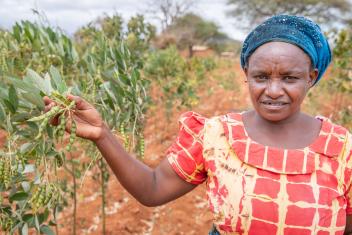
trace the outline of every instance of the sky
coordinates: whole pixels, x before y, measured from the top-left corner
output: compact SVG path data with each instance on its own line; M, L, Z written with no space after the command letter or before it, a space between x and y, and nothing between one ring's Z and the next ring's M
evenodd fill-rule
M127 21L130 17L139 13L144 14L149 7L148 0L62 0L0 0L0 27L7 29L11 28L15 22L26 19L27 20L35 21L39 18L31 12L33 8L45 13L46 16L51 25L61 27L67 34L71 35L80 27L97 18L105 13L111 15L117 12ZM218 24L223 32L227 33L229 37L239 40L244 40L246 33L234 25L234 19L225 15L228 8L225 0L197 0L195 5L192 10L206 19L211 20ZM158 27L158 21L150 15L145 18Z

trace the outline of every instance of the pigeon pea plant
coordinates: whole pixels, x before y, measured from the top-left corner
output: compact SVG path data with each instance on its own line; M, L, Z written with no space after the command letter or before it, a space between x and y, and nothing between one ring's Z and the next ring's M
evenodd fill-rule
M141 63L121 40L108 39L102 30L94 33L94 39L81 50L76 50L76 42L55 29L24 21L15 25L11 31L0 31L0 128L6 131L7 137L4 148L0 149L0 230L6 233L28 234L33 228L37 233L54 234L51 226L57 225L57 216L64 205L67 192L62 185L63 179L57 175L63 167L73 178L74 222L73 234L76 234L75 224L76 204L76 177L83 175L79 172L90 170L80 168L79 159L74 159L76 149L84 152L80 155L90 156L92 144L76 139L76 125L71 116L76 104L66 98L68 94L79 95L93 104L113 131L120 129L124 144L128 151L139 153L140 158L144 153L143 122L148 102L146 90L149 83L140 75ZM108 177L105 163L99 154L93 154L90 166L98 166L105 175L102 179L103 205L102 213L104 218L106 198L104 193ZM48 96L58 104L48 112L44 113L43 96ZM49 124L50 119L59 114L59 123L56 127ZM78 148L87 144L91 148ZM70 134L65 134L68 125Z

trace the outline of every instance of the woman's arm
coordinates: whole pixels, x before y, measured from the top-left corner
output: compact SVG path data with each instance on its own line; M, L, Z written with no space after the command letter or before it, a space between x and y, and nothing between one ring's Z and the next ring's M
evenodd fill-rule
M344 235L351 235L352 233L352 215L347 215L346 220L346 225Z
M126 152L113 135L108 128L105 127L101 138L95 141L98 148L106 160L120 182L138 201L147 206L156 206L164 204L181 196L195 188L195 185L186 182L179 177L171 167L166 158L164 159L156 169L152 169L144 164L140 161L132 157Z
M123 148L109 129L104 123L99 113L91 104L79 97L70 95L68 99L75 101L76 105L72 113L72 117L76 124L77 128L76 133L79 137L91 140L94 142L113 171L117 178L126 189L130 193L140 202L144 205L149 206L156 206L164 204L181 196L195 188L196 186L181 179L174 171L165 158L156 169L152 169L128 154ZM47 111L57 104L45 96L44 101L46 105L45 110ZM70 121L65 130L70 131ZM54 125L58 123L57 118L52 121Z

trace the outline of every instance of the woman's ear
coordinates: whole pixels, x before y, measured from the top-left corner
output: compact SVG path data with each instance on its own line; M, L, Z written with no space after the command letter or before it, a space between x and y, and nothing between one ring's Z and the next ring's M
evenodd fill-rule
M319 72L317 68L314 68L313 70L312 68L309 74L309 84L311 88L315 83L315 81L316 81L319 74Z

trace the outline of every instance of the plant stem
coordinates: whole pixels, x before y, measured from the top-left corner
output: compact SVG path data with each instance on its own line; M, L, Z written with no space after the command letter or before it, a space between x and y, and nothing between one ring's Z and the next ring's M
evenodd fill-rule
M57 224L55 226L55 231L56 235L59 235L58 224ZM56 222L57 223L57 220Z
M105 213L106 199L105 184L104 171L106 168L104 166L104 162L103 158L100 158L100 163L99 165L101 178L101 182L102 200L102 234L105 235L106 233L106 215Z
M71 159L71 170L69 170L69 172L71 175L73 179L73 200L74 204L73 213L73 225L72 223L73 229L73 235L76 235L76 228L77 210L77 184L75 174L75 166L74 161L73 163Z

